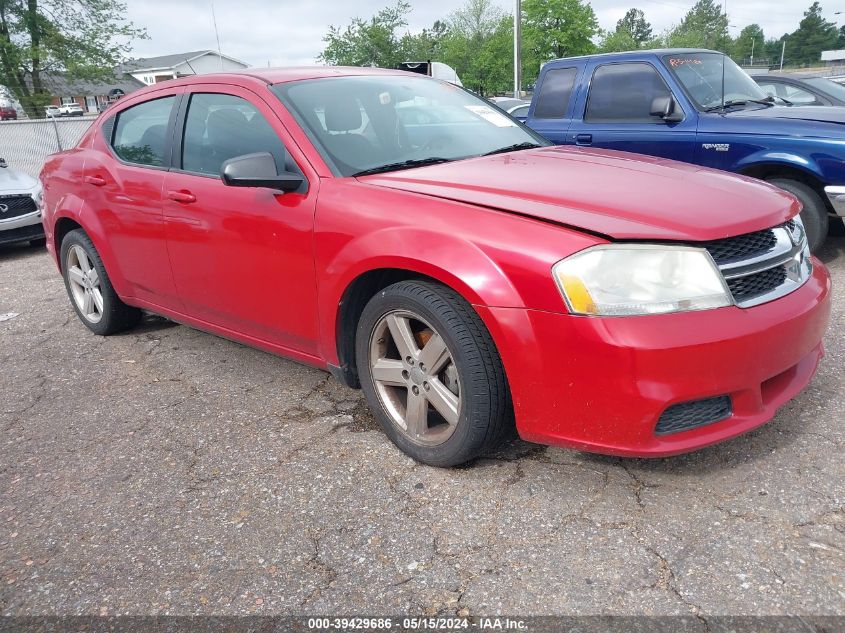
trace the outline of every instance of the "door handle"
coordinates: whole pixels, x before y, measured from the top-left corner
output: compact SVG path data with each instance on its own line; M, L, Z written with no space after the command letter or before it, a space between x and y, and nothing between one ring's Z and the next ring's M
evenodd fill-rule
M103 177L96 175L90 175L84 177L84 181L89 184L96 186L102 186L106 185L106 181Z
M171 200L182 203L192 203L196 201L196 196L190 192L182 190L184 191L167 191L167 197Z
M575 145L590 145L592 142L592 134L575 134Z

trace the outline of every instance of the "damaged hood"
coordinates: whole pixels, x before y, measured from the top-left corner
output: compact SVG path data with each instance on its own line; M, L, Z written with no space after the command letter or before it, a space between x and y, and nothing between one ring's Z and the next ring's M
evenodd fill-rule
M618 239L674 240L695 241L717 239L767 228L782 223L798 212L798 203L791 195L759 181L675 161L614 151L568 147L545 147L537 149L464 160L358 178L363 183L476 205L530 217Z

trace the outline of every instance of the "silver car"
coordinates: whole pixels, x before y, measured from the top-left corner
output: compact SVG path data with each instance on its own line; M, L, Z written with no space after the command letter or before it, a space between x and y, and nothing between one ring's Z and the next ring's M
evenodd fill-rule
M44 229L41 221L42 189L40 182L36 178L7 166L5 159L0 158L0 244L8 244L27 241L35 245L44 245Z

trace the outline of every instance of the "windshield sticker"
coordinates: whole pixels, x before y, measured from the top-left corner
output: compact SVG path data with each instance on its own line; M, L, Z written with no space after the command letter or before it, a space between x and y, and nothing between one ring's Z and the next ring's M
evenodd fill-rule
M499 127L515 127L516 125L513 120L512 120L505 115L496 111L489 107L481 105L465 105L464 107L471 112L493 124Z
M387 105L391 103L391 96L389 92L383 92L379 94L379 101L381 105Z
M688 64L692 64L699 65L703 63L702 59L688 58L670 58L669 62L672 67L676 67Z

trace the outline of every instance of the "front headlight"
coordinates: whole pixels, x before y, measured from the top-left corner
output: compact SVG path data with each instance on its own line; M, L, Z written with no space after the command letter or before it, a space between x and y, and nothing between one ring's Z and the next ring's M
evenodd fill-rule
M732 298L721 274L707 251L693 247L619 244L597 246L578 253L555 264L551 270L571 312L583 315L614 316L643 315L709 309L732 305Z
M36 204L39 211L43 211L43 189L40 183L32 194L32 197Z

